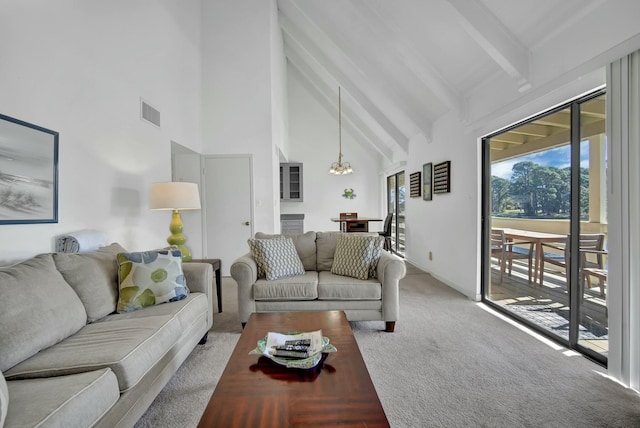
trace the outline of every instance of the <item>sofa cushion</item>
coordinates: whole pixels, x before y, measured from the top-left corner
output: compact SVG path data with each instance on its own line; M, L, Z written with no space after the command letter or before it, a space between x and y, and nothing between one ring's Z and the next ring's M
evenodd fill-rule
M250 239L249 242L251 253L258 265L264 270L266 279L271 281L286 277L301 275L305 273L304 267L297 253L292 239L287 237L281 237L273 239Z
M207 316L209 301L205 293L195 292L197 293L191 293L184 299L180 301L174 302L170 305L157 305L143 309L145 310L129 312L120 314L112 314L105 317L97 322L119 321L129 319L135 323L137 319L149 317L166 316L173 316L179 321L182 332L190 330L199 319Z
M317 258L317 271L331 271L338 238L344 233L340 232L317 232L316 236Z
M257 280L253 287L253 296L255 300L315 300L318 296L317 290L318 280L318 273L314 271L310 271L300 276L284 278L275 281L261 280Z
M353 277L359 279L365 280L369 278L370 272L374 270L380 255L381 250L376 248L376 246L381 247L383 241L374 236L352 235L344 234L339 237L337 243L331 273Z
M189 294L182 268L182 260L181 253L176 246L172 248L142 252L128 253L118 253L117 258L119 266L119 298L117 308L117 313L128 312L140 309L144 307L183 299Z
M319 272L318 297L319 300L381 300L382 296L382 288L380 283L374 279L363 280L350 277L333 274L327 271Z
M39 379L12 381L7 383L11 395L12 403L7 420L7 426L16 427L86 427L93 426L114 404L119 398L119 392L116 377L110 369L103 369L85 373L73 375Z
M8 389L7 384L1 372L0 373L0 427L3 427L7 415L8 407Z
M115 312L118 299L118 265L116 259L117 253L126 251L119 244L115 243L97 250L79 254L53 253L53 259L57 268L62 274L67 283L69 283L81 300L87 313L87 322L93 322L111 313Z
M78 331L85 325L87 317L84 307L79 298L57 269L50 254L42 254L13 266L0 269L0 327L0 371L5 371L40 351L61 341Z
M81 373L109 367L116 375L121 393L136 385L148 370L152 368L175 343L180 337L182 330L178 315L171 316L141 316L134 319L128 317L120 319L115 318L107 322L97 322L88 324L74 335L22 362L4 373L7 380L30 379Z
M269 239L284 236L292 239L299 257L306 271L317 271L316 252L316 232L310 231L302 234L280 235L267 234L260 232L255 233L255 238L260 239Z

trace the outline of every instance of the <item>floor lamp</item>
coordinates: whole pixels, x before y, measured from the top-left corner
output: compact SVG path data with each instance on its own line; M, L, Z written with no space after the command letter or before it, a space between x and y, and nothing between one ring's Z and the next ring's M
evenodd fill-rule
M150 198L150 208L153 210L173 210L172 219L169 228L172 234L167 238L167 242L171 245L175 245L180 249L182 256L182 261L187 262L192 260L192 255L190 249L185 246L187 238L183 233L183 225L180 214L180 210L193 210L202 208L201 207L197 183L177 182L152 183Z

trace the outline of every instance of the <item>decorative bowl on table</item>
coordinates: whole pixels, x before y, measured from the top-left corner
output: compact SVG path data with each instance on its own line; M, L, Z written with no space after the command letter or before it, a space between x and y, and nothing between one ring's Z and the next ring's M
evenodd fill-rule
M270 334L275 334L283 337L294 336L299 337L304 332L288 332L284 333L270 333L262 339L258 340L256 348L249 352L250 355L262 355L268 358L277 364L290 368L303 369L309 369L315 367L322 360L323 354L337 352L337 348L331 344L329 338L322 336L319 351L311 354L307 357L303 358L291 358L272 355L268 345Z

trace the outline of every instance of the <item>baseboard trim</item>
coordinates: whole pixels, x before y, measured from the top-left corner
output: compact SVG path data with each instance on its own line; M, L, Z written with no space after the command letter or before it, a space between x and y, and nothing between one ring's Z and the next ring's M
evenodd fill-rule
M482 300L480 293L469 295L467 291L457 284L450 281L446 278L440 276L430 271L425 267L414 261L409 259L406 259L407 262L427 273L439 281L443 283L453 289L459 292L465 296L470 300L478 302Z

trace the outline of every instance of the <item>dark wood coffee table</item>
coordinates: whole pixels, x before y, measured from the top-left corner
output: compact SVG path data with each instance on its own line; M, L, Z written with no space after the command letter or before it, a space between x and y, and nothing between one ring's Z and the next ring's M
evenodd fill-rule
M253 313L250 317L198 425L200 427L305 427L328 426L356 427L389 427L389 423L380 402L345 314L341 311L325 311L321 312ZM313 331L321 328L324 334L337 348L339 352L328 354L315 368L307 370L288 369L263 356L247 355L268 332Z

